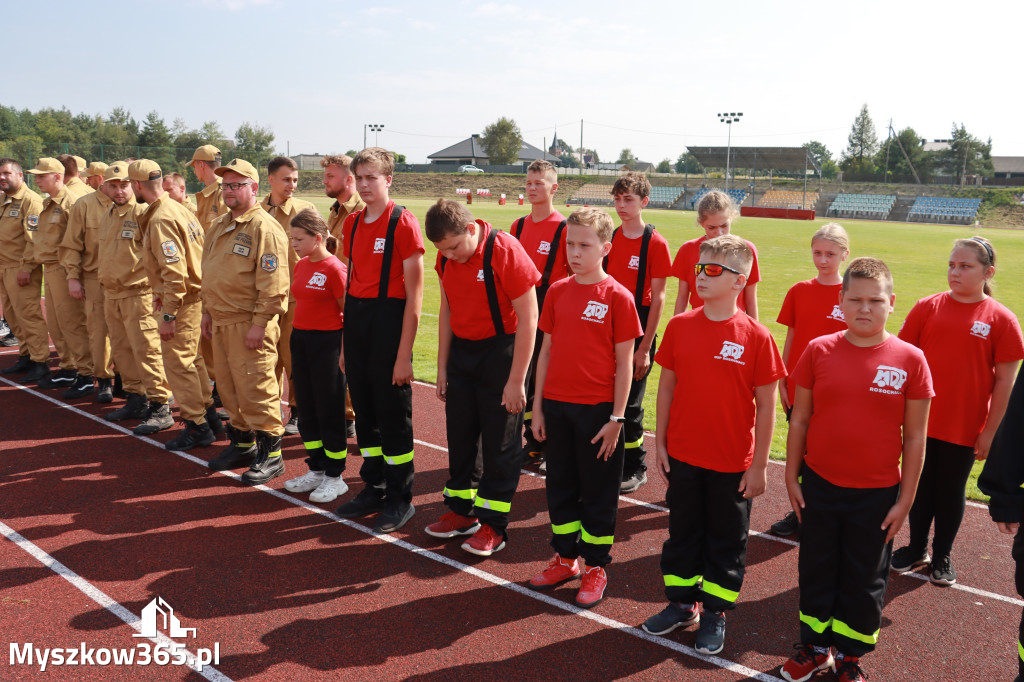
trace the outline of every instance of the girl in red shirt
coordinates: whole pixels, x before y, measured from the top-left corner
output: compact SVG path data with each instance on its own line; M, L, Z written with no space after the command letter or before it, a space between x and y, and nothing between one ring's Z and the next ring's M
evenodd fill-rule
M308 473L284 483L289 492L311 492L310 502L329 503L349 490L342 478L347 454L347 442L344 415L345 405L345 380L342 348L343 310L347 269L334 255L338 242L330 234L327 225L315 209L305 209L293 217L290 228L292 246L301 259L294 267L292 287L296 307L290 344L293 366L293 389L300 404L304 406L299 432L307 452Z
M935 394L929 417L925 462L916 498L909 515L910 544L894 552L891 564L894 571L904 573L931 563L931 582L941 585L953 585L957 578L949 556L965 510L965 487L975 460L985 460L1000 421L1005 413L1019 361L1024 357L1024 342L1019 324L1012 312L991 298L990 281L995 273L995 251L990 242L982 237L956 240L948 263L949 290L922 299L913 306L898 336L923 350L933 375ZM927 551L928 533L933 520L935 529L931 557Z

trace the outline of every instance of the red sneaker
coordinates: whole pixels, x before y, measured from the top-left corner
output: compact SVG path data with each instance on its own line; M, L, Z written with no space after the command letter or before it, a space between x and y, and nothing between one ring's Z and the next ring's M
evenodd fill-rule
M581 572L578 559L565 559L558 555L555 555L548 567L542 572L530 579L528 586L537 590L548 589L579 576Z
M848 656L840 658L837 657L832 666L833 671L837 674L839 682L866 682L867 676L865 672L859 667L859 657L853 657Z
M590 608L600 603L603 599L604 592L608 582L606 573L602 567L596 566L587 566L583 574L581 587L576 596L575 603L582 608Z
M462 549L474 554L481 556L489 556L505 547L505 538L489 525L483 524L476 533L461 545Z
M481 528L477 518L464 516L448 511L438 521L426 527L425 532L432 536L440 538L449 538L461 535L471 535Z
M805 682L813 677L817 672L826 670L834 665L834 658L830 647L826 653L818 653L811 645L796 644L797 653L784 664L781 669L781 677L790 682Z

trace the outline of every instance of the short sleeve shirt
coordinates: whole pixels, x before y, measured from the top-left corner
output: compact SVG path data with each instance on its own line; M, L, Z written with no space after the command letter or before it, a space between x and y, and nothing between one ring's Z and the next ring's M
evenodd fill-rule
M654 361L677 374L677 380L671 403L667 440L668 456L695 466L722 472L740 472L748 469L753 459L756 421L755 389L782 379L786 373L778 348L766 327L739 311L727 320L713 322L699 309L675 315L669 322Z
M293 329L329 331L343 329L343 312L337 301L344 297L347 268L336 256L330 254L327 258L314 262L307 257L300 259L293 270L292 294L295 298L295 314L293 324Z
M627 238L620 229L613 234L611 251L608 256L607 272L634 294L637 288L639 261L643 237ZM660 233L654 231L649 242L644 277L642 305L650 307L652 298L651 287L651 278L668 278L672 273L672 265L670 249L666 240Z
M383 259L390 216L396 205L392 201L378 218L370 223L365 220L366 208L347 217L343 225L343 254L350 260L351 278L348 294L357 298L378 298ZM403 261L417 254L424 254L423 237L418 220L410 211L404 210L397 223L389 273L388 298L406 298ZM358 216L359 222L355 235L355 244L352 243L352 228Z
M440 252L435 266L449 304L451 329L455 336L468 340L479 340L496 336L486 290L483 265L486 240L493 229L489 224L478 220L479 245L466 264L448 259L442 272ZM514 334L519 324L511 302L524 295L540 281L540 273L519 242L505 232L498 232L495 237L491 256L491 265L502 323L506 334Z
M632 294L610 276L595 284L579 284L574 276L553 283L547 294L538 327L551 336L548 368L542 394L544 399L591 405L613 401L616 366L614 345L626 341L631 341L643 334Z
M566 218L556 210L544 220L539 222L534 222L531 215L525 216L522 231L517 235L526 252L533 261L539 272L543 273L550 253L555 235L559 226ZM556 254L550 279L548 283L552 284L568 276L567 258L565 248L566 233L564 228ZM515 237L518 223L518 219L510 226L510 231Z
M933 397L931 375L923 353L915 347L893 335L874 347L856 347L845 338L845 332L838 332L811 340L798 362L792 380L812 392L813 408L807 434L805 463L816 473L837 486L851 488L883 488L898 484L901 478L900 463L903 445L902 429L907 400L921 400Z
M839 304L839 297L842 287L841 283L834 285L822 285L816 278L795 284L788 291L776 322L792 329L792 337L789 354L786 360L787 371L792 374L800 357L807 345L811 340L820 336L846 330L847 326ZM795 384L789 381L788 388L789 405L793 405L795 393Z
M959 303L946 291L921 299L910 311L899 334L900 338L923 350L931 370L935 393L929 413L928 436L958 445L972 446L987 422L997 363L1018 361L1024 358L1024 343L1019 323L1011 311L991 297L975 303Z
M694 267L699 261L700 245L708 239L706 235L684 243L678 251L672 266L672 274L681 281L687 282L689 289L689 304L691 308L696 309L703 306L703 301L696 292ZM744 240L753 253L753 261L750 273L747 279L747 285L757 284L760 280L757 251L755 246L751 242ZM744 293L745 289L738 294L737 305L741 311L746 311Z

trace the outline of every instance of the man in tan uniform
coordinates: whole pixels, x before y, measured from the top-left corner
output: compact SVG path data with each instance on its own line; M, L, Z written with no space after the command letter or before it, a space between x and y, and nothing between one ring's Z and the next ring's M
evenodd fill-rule
M76 201L70 212L66 232L58 250L59 261L66 273L69 293L76 300L84 302L91 361L97 383L97 402L108 403L112 401L112 382L113 374L110 370L111 356L105 317L103 295L98 277L99 257L99 233L113 204L108 194L109 185L103 184L99 190L86 195ZM75 384L65 392L64 397L70 399L84 396L93 391L91 378L88 382L81 372ZM97 170L91 167L86 172Z
M107 163L99 162L94 162L89 164L81 176L86 184L91 188L98 191L104 182L104 175L108 167Z
M46 320L50 336L59 356L60 371L55 375L38 381L39 388L65 388L92 383L93 367L85 319L84 303L71 297L68 287L65 269L59 262L58 251L66 230L69 214L75 199L63 183L64 166L55 158L40 158L35 168L27 171L35 176L37 185L49 195L44 202L32 240L26 245L24 258L26 262L43 265L47 315Z
M300 211L308 208L317 209L311 202L293 197L298 183L298 166L290 157L278 156L268 162L268 178L271 190L260 205L282 225L286 239L290 245L290 226L292 218ZM288 310L280 319L281 333L277 348L278 354L278 362L274 372L283 393L283 376L287 374L290 389L289 396L290 410L289 419L285 426L285 433L293 435L298 433L298 404L292 381L292 370L290 346L295 300L293 295L289 294ZM288 250L288 281L291 282L295 265L299 259L293 248Z
M103 416L108 422L142 418L143 431L149 433L152 426L167 428L173 425L173 419L160 408L167 405L172 395L164 376L158 328L153 309L153 294L144 265L143 232L137 221L145 209L135 201L125 162L116 162L109 167L105 176L113 206L100 232L98 277L104 291L105 311L113 358L122 378L128 401L120 408ZM157 412L156 417L150 422L151 412Z
M174 172L163 176L163 189L173 200L181 204L187 209L195 215L197 208L195 204L187 194L186 187L186 182L184 176L179 173Z
M231 445L208 464L214 470L225 470L255 456L242 478L249 485L263 484L284 472L281 450L283 428L280 417L280 394L274 371L277 359L276 347L279 334L278 320L287 310L289 285L286 262L289 245L280 226L257 202L259 177L256 169L245 160L236 158L216 171L223 179L224 198L230 213L217 219L207 232L202 265L205 278L202 289L203 310L202 333L213 341L221 398L228 414Z
M134 194L147 203L147 209L138 219L144 235L145 265L154 293L154 305L162 321L159 326L164 370L185 424L184 431L165 445L168 450L184 450L212 444L216 438L212 428L221 425L212 401L210 383L203 360L199 353L200 322L202 313L200 296L202 277L201 266L204 234L195 215L164 192L161 170L155 162L143 159L131 163L128 171Z
M1 370L4 375L26 372L23 381L37 381L48 377L49 342L47 330L41 309L42 267L24 259L25 253L38 226L43 204L42 198L25 185L21 166L15 159L3 158L0 162L0 257L0 304L14 335L19 341L19 357L16 363Z
M64 166L63 182L68 191L75 200L94 191L94 190L80 178L81 168L76 157L66 154L57 156L57 160Z

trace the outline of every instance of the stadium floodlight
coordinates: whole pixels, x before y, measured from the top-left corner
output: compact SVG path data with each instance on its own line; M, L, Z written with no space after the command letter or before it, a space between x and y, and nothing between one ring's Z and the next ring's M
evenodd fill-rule
M375 133L375 146L379 146L378 141L379 132L385 128L384 124L364 124L364 143L363 147L366 148L367 144L367 128Z
M731 125L735 122L739 122L744 113L740 112L731 112L729 113L719 113L718 116L721 122L726 123L729 127L728 131L727 154L726 179L726 190L728 191L729 187L730 173L731 139Z

